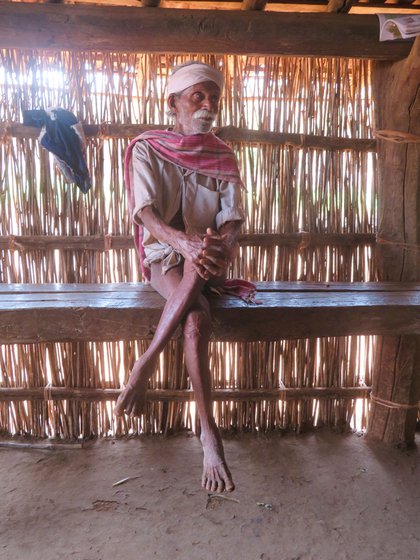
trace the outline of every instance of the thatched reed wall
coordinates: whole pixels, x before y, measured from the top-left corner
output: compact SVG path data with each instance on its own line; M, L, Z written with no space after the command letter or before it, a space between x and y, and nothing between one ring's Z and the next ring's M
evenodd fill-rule
M127 215L122 173L122 160L132 123L167 124L164 92L168 68L186 58L182 56L87 53L60 53L0 51L0 214L1 282L119 282L140 280L137 262L130 240L131 227ZM348 234L374 234L376 227L376 190L375 153L358 140L373 137L369 62L350 60L220 57L196 57L220 65L226 75L227 87L218 125L228 124L244 129L299 134L300 143L233 141L247 189L243 196L248 218L244 233L286 233L279 245L243 246L231 274L253 280L367 281L376 279L371 238ZM0 430L5 432L71 437L145 432L156 433L195 427L193 402L153 402L147 413L141 420L114 420L111 402L51 400L47 386L119 388L147 341L124 343L44 344L1 347L0 357L0 387L46 387L44 401L0 402ZM215 388L271 388L356 387L371 384L373 338L363 337L243 344L211 343L210 354ZM215 402L216 419L221 427L252 430L287 429L297 430L320 425L347 427L359 410L359 427L366 427L367 404L351 398L319 400L307 396L301 399ZM13 125L22 121L22 110L57 106L71 110L85 123L99 126L88 139L88 159L94 185L87 195L66 184L53 165L51 157L28 132ZM173 341L166 350L150 386L165 389L186 389L188 384L180 343ZM310 147L309 135L355 139L345 150L321 138L319 147ZM308 232L301 244L293 234L300 231Z

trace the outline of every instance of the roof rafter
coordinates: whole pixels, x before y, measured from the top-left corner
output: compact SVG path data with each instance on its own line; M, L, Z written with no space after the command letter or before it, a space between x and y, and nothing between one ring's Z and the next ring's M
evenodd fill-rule
M262 11L223 11L142 8L86 5L38 4L7 2L0 4L0 48L40 48L44 49L149 52L248 54L253 55L313 56L367 58L382 60L394 60L406 57L410 53L411 42L378 42L379 24L376 16L320 13L269 13Z

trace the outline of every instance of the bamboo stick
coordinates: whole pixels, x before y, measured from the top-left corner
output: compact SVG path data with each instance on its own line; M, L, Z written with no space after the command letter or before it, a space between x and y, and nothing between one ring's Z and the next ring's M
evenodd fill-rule
M241 127L225 126L214 130L217 136L227 142L237 142L255 144L268 144L278 146L292 146L298 148L311 148L331 150L352 150L362 152L376 152L376 139L352 138L304 134L285 133L265 130L254 130ZM166 129L165 125L149 124L111 124L105 123L100 125L90 124L84 124L83 127L86 138L113 139L131 139L146 131L153 130ZM35 139L39 137L40 129L18 123L0 122L0 136L4 139L8 137L24 139L28 138Z
M278 399L285 400L323 398L343 399L364 398L369 397L370 387L296 387L294 388L270 389L215 389L212 393L212 399L216 401L233 400L259 400ZM49 387L47 392L44 388L35 387L31 388L16 387L10 388L0 387L0 400L14 401L32 399L54 400L75 399L98 400L116 400L121 392L119 389L85 388L69 387ZM147 391L147 399L151 401L178 402L195 400L193 390L152 389Z
M68 450L83 449L83 443L74 443L70 444L62 443L55 444L51 443L35 443L8 441L0 441L0 448L22 449L37 450Z
M46 235L29 236L19 235L0 236L0 250L25 251L31 250L44 251L55 249L68 250L100 251L119 250L130 250L134 248L133 235L107 235L68 236ZM239 244L244 247L249 246L262 246L266 247L281 246L303 248L331 245L338 246L352 246L374 244L377 236L372 233L320 233L298 232L296 233L265 233L243 234L239 236Z

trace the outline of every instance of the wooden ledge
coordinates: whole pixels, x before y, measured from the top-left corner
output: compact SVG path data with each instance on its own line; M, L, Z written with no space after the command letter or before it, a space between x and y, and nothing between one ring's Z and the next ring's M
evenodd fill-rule
M249 341L309 338L329 336L420 334L420 283L342 283L268 282L258 284L257 298L261 304L248 304L237 298L225 295L211 297L214 339L221 341ZM165 301L151 287L141 284L49 284L41 285L19 284L2 284L0 288L0 343L66 342L131 340L152 337Z

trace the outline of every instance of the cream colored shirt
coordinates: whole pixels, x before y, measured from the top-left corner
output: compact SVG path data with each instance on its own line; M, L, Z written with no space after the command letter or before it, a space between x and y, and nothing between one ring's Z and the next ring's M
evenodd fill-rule
M142 225L139 213L145 206L153 206L166 224L170 224L181 208L186 233L204 234L208 227L218 230L223 224L232 221L244 222L244 213L241 206L241 185L212 178L176 165L160 158L147 142L139 142L133 147L132 157L135 206L133 212L133 219L137 224ZM162 271L165 272L182 261L182 257L171 246L156 239L147 229L143 227L143 244L146 256L145 263L148 267L153 262L162 261Z

